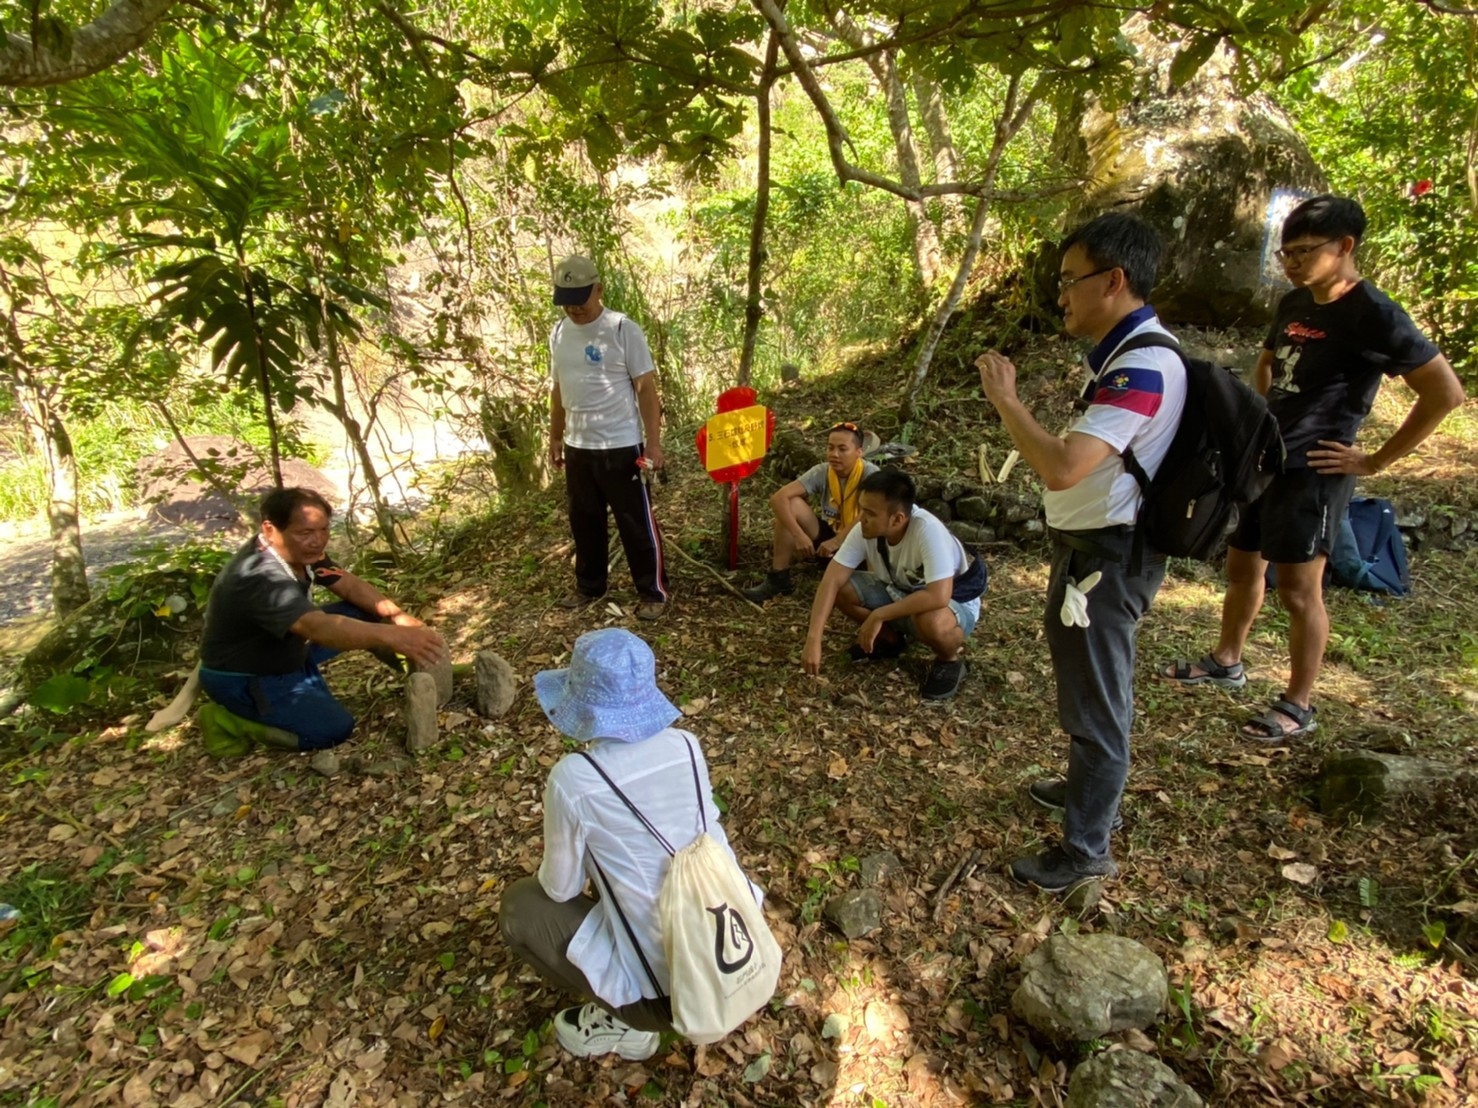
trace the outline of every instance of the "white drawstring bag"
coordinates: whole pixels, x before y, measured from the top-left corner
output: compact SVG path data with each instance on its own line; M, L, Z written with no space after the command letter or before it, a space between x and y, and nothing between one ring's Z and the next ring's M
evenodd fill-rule
M671 982L670 994L674 1028L697 1045L717 1042L739 1026L771 999L778 982L783 956L749 883L730 853L708 833L695 755L688 744L703 831L689 844L677 852L588 753L584 754L618 796L671 857L658 897L658 913ZM663 993L607 880L605 888L659 996Z

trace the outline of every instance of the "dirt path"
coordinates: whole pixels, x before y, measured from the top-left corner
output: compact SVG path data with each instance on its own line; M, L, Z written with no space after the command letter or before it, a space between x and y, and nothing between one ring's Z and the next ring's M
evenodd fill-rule
M46 521L37 520L0 524L0 623L51 612L51 543ZM83 541L90 582L97 587L101 570L127 561L140 548L155 543L182 542L191 537L191 532L156 519L148 519L134 511L108 514L88 521L83 525Z

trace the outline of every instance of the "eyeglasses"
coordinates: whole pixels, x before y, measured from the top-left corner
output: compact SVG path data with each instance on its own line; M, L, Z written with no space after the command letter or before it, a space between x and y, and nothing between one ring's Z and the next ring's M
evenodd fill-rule
M1059 295L1063 294L1081 282L1096 276L1110 272L1117 267L1111 266L1094 271L1077 277L1067 278L1059 278L1057 285Z
M857 432L861 429L855 422L839 422L830 428L831 432L844 430L853 432Z
M1310 254L1332 243L1339 241L1337 237L1319 243L1306 246L1278 249L1274 251L1274 255L1281 261L1285 262L1294 260L1301 261Z

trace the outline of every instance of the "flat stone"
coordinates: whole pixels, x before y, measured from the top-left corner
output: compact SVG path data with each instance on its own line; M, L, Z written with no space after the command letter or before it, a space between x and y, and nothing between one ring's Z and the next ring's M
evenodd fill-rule
M1034 1027L1056 1039L1085 1041L1130 1028L1144 1029L1152 1024L1163 1012L1168 994L1168 975L1161 959L1141 944L1119 936L1103 934L1083 935L1053 935L1023 961L1023 980L1011 999L1014 1012Z
M412 673L424 672L430 675L434 681L437 707L444 706L450 699L453 694L453 673L450 661L445 661L430 667L423 667L412 661L409 665Z
M479 714L487 718L499 718L506 714L514 702L517 691L517 677L510 663L493 651L479 651L475 660L476 704Z
M822 910L824 918L838 928L848 940L862 937L881 927L882 902L875 889L857 889L846 891L828 901Z
M406 749L413 753L426 750L437 744L439 737L437 718L437 689L434 677L428 672L414 672L407 678L405 694L405 705L407 728Z
M959 521L954 521L947 525L948 530L965 545L970 546L977 545L987 540L983 536L988 529L984 528L977 524Z
M320 750L314 754L310 762L310 769L326 777L334 777L340 772L341 768L339 757L333 750Z
M377 778L392 777L410 767L407 760L400 758L390 758L375 761L363 765L362 772L366 777Z
M1078 1066L1071 1075L1065 1108L1202 1108L1204 1102L1195 1091L1183 1083L1169 1067L1153 1057L1135 1050L1125 1049L1099 1054Z
M891 851L881 851L861 858L859 862L859 876L862 885L867 888L875 887L903 872L903 862Z

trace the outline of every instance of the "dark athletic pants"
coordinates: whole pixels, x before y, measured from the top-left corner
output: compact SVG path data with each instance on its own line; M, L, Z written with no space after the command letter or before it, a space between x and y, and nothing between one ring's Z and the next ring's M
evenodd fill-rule
M1108 856L1110 829L1121 799L1130 763L1129 738L1133 717L1133 686L1137 629L1164 580L1165 558L1151 549L1143 550L1141 573L1132 576L1126 568L1134 531L1126 527L1053 534L1053 553L1044 624L1054 670L1059 719L1070 740L1063 839L1065 850L1085 861ZM1097 570L1103 577L1087 595L1088 628L1063 625L1060 614L1068 577L1078 582ZM1074 547L1097 547L1097 554Z
M652 513L647 489L636 461L644 453L640 446L595 451L566 445L564 451L568 508L576 553L575 575L578 591L589 596L601 596L607 589L609 546L607 508L614 514L619 535L641 600L664 602L670 597L659 529Z
M595 996L584 973L568 959L566 952L570 943L596 901L584 894L562 904L551 899L534 876L519 879L507 887L501 899L500 927L506 946L548 983L573 996L591 999L626 1024L639 1030L664 1032L673 1030L670 1000L646 998L620 1007L613 1007Z

